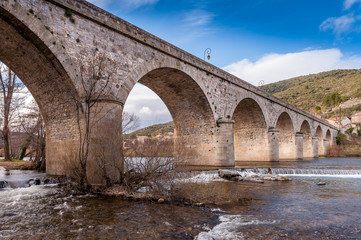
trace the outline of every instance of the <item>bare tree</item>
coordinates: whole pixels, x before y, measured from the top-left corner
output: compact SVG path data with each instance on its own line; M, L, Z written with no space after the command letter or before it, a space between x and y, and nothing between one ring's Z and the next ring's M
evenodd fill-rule
M26 133L26 137L22 144L21 149L22 150L19 159L21 159L22 155L25 156L27 148L30 148L28 155L32 156L35 155L35 158L31 161L33 161L33 168L39 170L45 170L45 166L46 162L45 157L46 156L45 151L46 144L45 137L45 124L43 120L42 116L36 103L33 102L30 107L27 108L24 112L19 115L19 124L18 128L20 132Z
M92 137L94 128L98 125L102 118L102 108L98 105L108 86L112 75L115 70L111 68L114 65L109 58L101 54L95 53L95 57L89 62L84 59L81 68L81 81L83 93L84 93L81 99L75 99L77 103L77 124L80 135L79 140L79 150L78 152L79 166L75 168L75 173L78 179L77 180L79 184L80 190L88 190L90 186L87 177L87 165L88 163Z
M2 116L2 130L1 132L3 140L4 146L4 153L5 161L11 161L10 148L11 150L10 143L10 131L11 121L14 115L17 111L24 101L24 98L19 97L14 95L20 91L24 86L23 84L16 75L13 71L4 64L0 62L0 91L2 94L1 104Z
M123 136L130 133L132 131L133 131L139 127L139 117L137 117L134 113L130 113L125 111L123 111L122 118L122 132Z

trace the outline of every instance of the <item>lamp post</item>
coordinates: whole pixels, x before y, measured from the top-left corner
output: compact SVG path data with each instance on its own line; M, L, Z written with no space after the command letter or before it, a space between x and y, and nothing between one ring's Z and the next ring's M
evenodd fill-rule
M208 48L206 50L205 48L204 55L204 60L206 60L206 53L207 55L207 59L210 60L211 56L210 58L211 50L212 49Z

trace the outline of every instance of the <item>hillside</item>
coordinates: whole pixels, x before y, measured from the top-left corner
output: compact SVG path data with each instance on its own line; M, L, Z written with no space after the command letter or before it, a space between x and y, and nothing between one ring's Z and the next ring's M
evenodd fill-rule
M346 101L347 99L351 99L351 106L354 99L361 99L361 70L334 70L331 71L297 77L270 84L264 86L264 90L289 103L308 112L316 112L315 107L320 106L324 111L329 107L322 103L326 96L335 93L340 93L342 101ZM350 114L356 111L361 111L361 104L352 106L344 110Z
M172 122L168 122L166 123L158 124L146 127L133 132L130 134L129 135L130 138L137 136L155 136L159 134L159 133L163 134L169 132L173 132L174 130L174 123Z

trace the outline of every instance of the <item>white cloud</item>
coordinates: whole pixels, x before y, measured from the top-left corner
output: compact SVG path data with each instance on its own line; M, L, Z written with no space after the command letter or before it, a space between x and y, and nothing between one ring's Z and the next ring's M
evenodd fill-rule
M182 31L187 34L183 34L176 40L176 44L181 45L192 42L196 39L206 36L215 32L217 30L211 25L215 14L201 9L193 9L183 14L183 18L181 22Z
M336 18L337 17L331 17L322 22L320 26L320 30L324 31L331 30L339 37L344 33L348 33L354 31L354 23L360 19L359 17L355 17L351 12L350 14L344 15L340 17Z
M138 82L132 90L129 97L131 98L129 99L147 100L154 100L159 99L159 96L147 87L139 83Z
M108 6L112 3L113 3L120 7L124 9L131 10L133 10L147 5L151 5L155 4L160 0L117 0L119 1L113 0L87 0L90 2L99 7L104 8Z
M354 32L359 33L361 29L360 24L358 23L361 19L361 16L349 11L352 6L356 4L360 4L361 0L344 0L343 6L344 4L343 10L351 12L349 13L339 17L330 17L328 18L320 24L319 29L322 31L332 30L335 35L339 38L343 35L345 35Z
M152 110L148 107L143 107L139 110L139 114L144 114L148 115L152 114Z
M212 20L214 16L214 14L203 10L197 9L195 10L193 10L185 14L184 23L185 21L186 26L190 27L194 27L205 26L209 24Z
M242 60L225 67L224 69L234 75L257 86L261 80L265 80L265 84L290 78L334 69L342 69L361 68L361 57L355 56L344 58L340 50L335 48L336 49L319 50L307 51L283 54L268 54L254 62L247 59Z
M349 10L353 5L357 3L361 3L361 0L345 0L344 3L344 10Z
M107 5L111 3L111 0L88 0L89 2L101 8L105 8Z
M130 93L127 100L125 105L124 110L128 112L133 113L138 116L140 120L139 127L142 128L154 124L172 121L172 118L166 106L160 98L152 91L148 88L141 84L137 83Z
M153 5L157 3L160 0L118 0L120 1L116 1L118 5L119 6L128 10L134 10L141 7L149 5Z

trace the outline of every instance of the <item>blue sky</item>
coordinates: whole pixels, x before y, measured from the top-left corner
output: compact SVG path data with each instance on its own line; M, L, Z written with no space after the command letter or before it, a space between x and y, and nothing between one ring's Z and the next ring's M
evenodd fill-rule
M342 68L361 68L361 0L237 0L201 0L195 1L185 0L181 1L165 0L92 0L90 2L147 31L201 58L206 48L212 48L210 63L227 71L255 85L261 80L269 83L301 75ZM147 111L150 116L155 111L161 111L149 109L139 104L129 103L135 105L127 109L143 116ZM140 96L146 93L145 87L137 86L135 95ZM148 123L165 121L159 113L154 121L144 120ZM133 92L126 104L133 99ZM156 96L147 93L152 99ZM136 104L138 110L133 110ZM143 110L141 114L139 108Z

